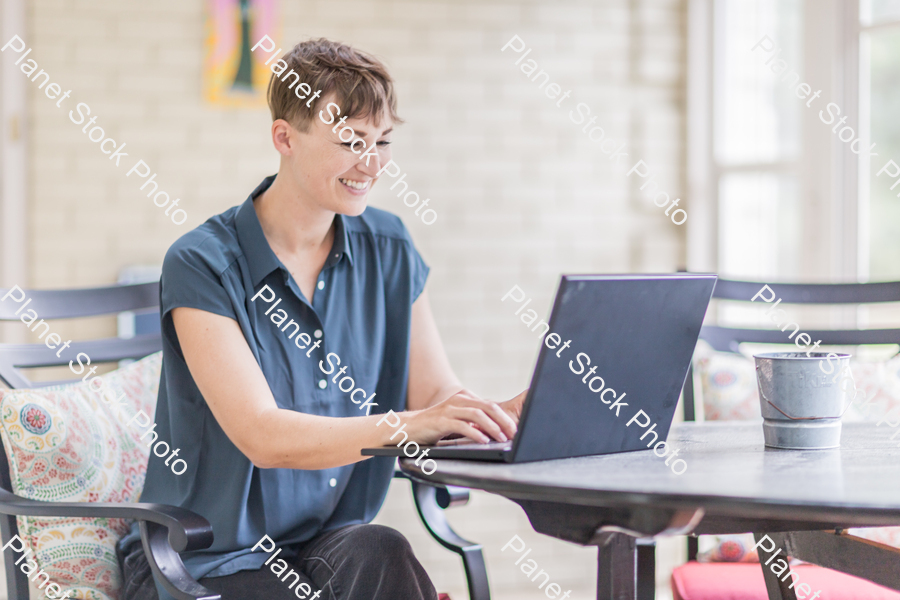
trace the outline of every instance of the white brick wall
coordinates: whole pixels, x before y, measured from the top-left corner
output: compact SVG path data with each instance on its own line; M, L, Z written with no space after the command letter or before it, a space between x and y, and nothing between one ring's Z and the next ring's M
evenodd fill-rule
M630 164L642 157L659 176L660 188L676 195L683 189L684 0L458 0L453 2L384 0L282 1L283 27L279 39L283 47L308 36L324 36L351 43L384 58L397 82L401 115L408 121L395 132L394 154L412 188L429 198L440 219L426 227L382 184L373 190L372 203L401 215L431 268L430 288L434 311L454 367L466 385L497 400L510 397L528 385L538 341L499 299L515 283L525 289L542 316L546 316L560 272L671 271L684 264L683 227L677 227L637 191L636 178L626 179L567 116L579 101L589 105L610 138L627 139ZM111 0L35 0L29 3L30 29L22 35L33 49L31 57L72 95L60 110L41 93L31 93L30 250L32 258L30 286L45 288L108 284L123 265L160 263L167 247L183 232L244 199L263 177L277 170L277 155L270 145L268 112L211 108L202 103L203 1L173 0L125 4ZM461 533L485 545L496 599L527 598L533 587L498 550L515 532L528 541L536 561L577 597L592 597L596 575L595 552L534 534L517 505L485 494L475 494L470 506L450 512ZM459 560L428 539L412 510L406 483L396 483L379 521L398 526L410 537L439 588L465 598ZM87 102L110 137L127 143L128 157L117 170L67 117L77 102ZM530 56L571 96L560 109L517 69L513 53L499 50L516 33L533 49ZM139 157L152 167L162 188L181 199L189 220L178 228L138 188L141 182L124 174ZM93 337L113 332L110 321L71 329L74 335Z

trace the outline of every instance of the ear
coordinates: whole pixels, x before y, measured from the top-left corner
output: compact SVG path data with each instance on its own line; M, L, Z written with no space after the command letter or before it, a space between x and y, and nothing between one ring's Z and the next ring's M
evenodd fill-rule
M276 150L283 156L288 156L292 154L297 142L297 132L292 125L282 119L278 119L273 122L271 131L272 135L273 144Z

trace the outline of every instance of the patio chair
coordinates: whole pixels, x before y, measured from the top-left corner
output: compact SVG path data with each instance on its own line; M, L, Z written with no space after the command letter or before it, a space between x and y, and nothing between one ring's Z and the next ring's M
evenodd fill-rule
M900 281L862 284L805 284L773 283L769 285L782 300L779 306L820 304L831 305L858 305L900 301ZM754 566L759 570L759 564L739 565L732 563L696 563L698 552L698 537L688 537L688 564L678 568L673 575L673 591L677 600L678 596L674 580L679 577L684 581L715 578L715 584L709 587L710 593L701 598L717 598L741 585L749 585L757 575L749 572ZM740 343L782 344L794 344L781 329L748 329L707 325L701 328L700 339L704 340L716 351L738 354ZM822 340L823 346L851 346L873 344L900 344L900 329L848 329L812 330L801 328L815 340ZM713 299L748 302L766 283L728 280L719 278L713 293ZM684 421L694 421L696 416L692 364L683 391ZM829 596L840 600L840 589L858 588L860 581L843 573L831 572ZM823 565L840 569L837 561L823 561ZM803 568L823 570L821 566L811 566ZM895 591L891 597L900 597Z
M220 596L204 588L189 575L178 553L206 548L212 544L214 532L205 517L178 507L148 503L52 502L35 501L13 494L8 460L0 457L0 516L0 535L4 544L18 533L16 516L114 518L139 520L143 547L155 578L178 600L218 600ZM60 384L68 381L32 382L21 372L21 368L64 366L81 351L93 358L91 364L141 358L162 350L157 317L155 331L139 333L130 339L113 338L76 342L60 357L44 344L0 344L0 381L11 389L34 388ZM30 305L45 320L100 316L132 311L145 315L149 312L158 314L159 298L159 282L68 290L26 290L26 296L33 299ZM409 478L397 471L394 478L410 479L417 511L427 530L444 547L460 555L464 566L471 600L491 600L482 546L466 540L454 533L441 509L465 504L469 497L468 489L427 485ZM29 582L24 573L15 566L13 552L3 552L7 583L7 599L12 600L29 600ZM0 303L0 321L16 321L18 304ZM0 298L9 290L0 289ZM118 556L120 570L123 557Z

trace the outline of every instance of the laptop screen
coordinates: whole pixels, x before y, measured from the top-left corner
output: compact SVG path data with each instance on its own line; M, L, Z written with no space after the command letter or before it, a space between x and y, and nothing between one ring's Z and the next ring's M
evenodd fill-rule
M716 275L674 274L666 275L563 275L551 314L549 331L544 335L515 444L513 461L518 462L646 449L666 439L716 279Z

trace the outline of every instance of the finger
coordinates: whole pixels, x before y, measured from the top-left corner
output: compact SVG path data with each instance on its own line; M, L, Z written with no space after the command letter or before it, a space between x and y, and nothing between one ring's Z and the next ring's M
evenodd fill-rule
M483 411L477 408L471 407L454 407L451 415L456 418L475 424L478 428L498 441L506 441L509 439L504 433L498 424L488 415Z
M507 403L504 403L506 408L514 415L514 419L517 423L521 415L529 389L526 389Z
M500 427L509 439L515 436L517 429L516 421L505 411L501 405L493 402L484 400L476 403L475 406L483 411L495 421Z
M471 424L461 420L451 419L451 428L453 432L463 437L471 439L478 443L488 443L492 441L490 437L486 435L476 427Z
M473 400L459 397L455 405L479 409L490 417L500 427L507 439L514 437L517 430L517 425L515 421L499 404L485 400Z
M507 439L501 428L487 415L478 408L470 407L455 407L450 416L453 418L463 421L492 438L499 441L506 441Z
M445 436L441 439L450 439L467 438L476 443L487 443L491 441L491 438L478 428L478 426L463 419L458 419L445 414L444 422L442 423L441 430L446 432Z
M493 402L489 402L490 409L489 413L500 426L506 435L510 438L514 437L517 431L517 422L498 404Z

